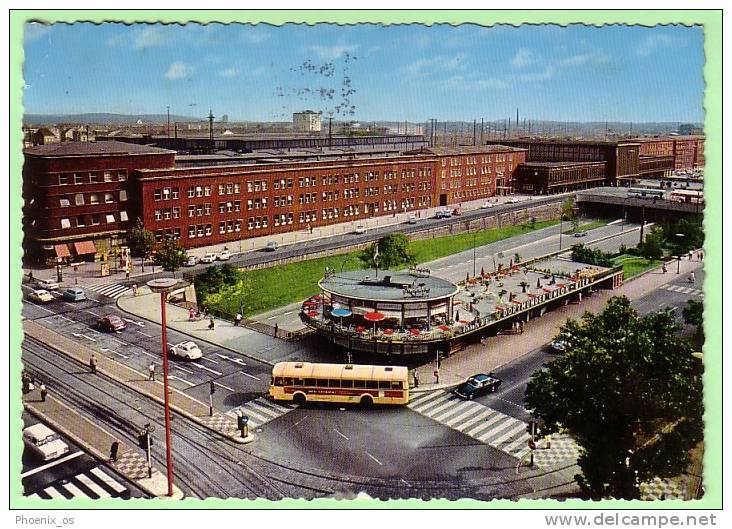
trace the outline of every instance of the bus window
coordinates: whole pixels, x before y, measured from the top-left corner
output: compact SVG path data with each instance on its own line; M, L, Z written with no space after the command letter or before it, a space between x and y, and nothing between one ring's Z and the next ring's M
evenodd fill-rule
M277 386L283 386L283 377L275 377L274 381L274 385Z
M341 380L341 387L344 388L353 388L353 380L347 380L343 379L345 380Z
M293 379L290 377L285 377L284 380L284 385L287 386L291 386L293 383Z
M339 379L329 379L328 382L328 386L332 388L339 388L341 387L341 383Z
M313 378L305 378L304 380L305 386L307 386L312 387L316 385L316 380Z
M366 389L378 389L378 381L372 380L367 380L366 383Z
M316 386L319 387L328 387L328 379L317 379L316 382Z
M303 386L303 379L301 378L294 378L293 381L293 385L296 386Z
M365 382L364 380L354 380L354 388L361 389L365 388L366 387Z
M391 389L396 389L400 390L403 389L403 386L401 381L392 381L391 384Z
M381 389L390 389L390 382L388 381L379 381L378 384L378 388Z

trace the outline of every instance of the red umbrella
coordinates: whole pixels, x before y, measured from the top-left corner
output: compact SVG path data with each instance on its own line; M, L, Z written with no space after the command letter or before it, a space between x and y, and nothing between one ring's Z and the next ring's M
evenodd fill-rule
M318 304L317 302L308 300L303 303L304 306L317 306Z
M391 328L385 328L383 332L387 335L392 335L394 332L395 331Z
M413 335L415 336L419 336L420 334L420 330L416 328L411 328L409 332Z
M376 331L376 322L385 319L385 315L376 311L372 312L371 312L364 314L364 319L365 319L374 323L374 334Z
M306 314L310 317L313 318L319 315L320 314L316 311L310 311Z
M318 294L314 296L311 298L315 300L320 300L322 299L322 295L320 294Z
M440 325L438 328L443 331L449 331L450 329L450 327L446 325Z
M365 329L365 327L360 325L356 327L355 330L358 333L362 333Z

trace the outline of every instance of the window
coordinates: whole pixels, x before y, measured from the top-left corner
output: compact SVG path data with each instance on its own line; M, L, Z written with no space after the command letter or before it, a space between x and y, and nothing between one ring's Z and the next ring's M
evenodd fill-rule
M195 238L196 236L196 227L193 225L189 225L188 230L188 237L191 238Z
M85 225L85 219L83 215L79 215L81 216L77 216L77 227L84 227Z
M59 174L58 177L58 183L59 185L63 185L68 184L68 175L64 174Z
M162 210L157 209L155 210L154 211L154 217L156 221L160 221L162 218Z
M205 203L204 206L204 214L206 215L210 215L211 213L211 204L209 203Z
M211 224L207 224L205 228L205 232L206 236L210 236L212 233L212 226Z
M111 171L104 171L103 176L104 174L104 182L112 182L113 180ZM91 176L92 172L91 174L90 172L90 178Z
M60 206L63 207L69 207L70 205L70 201L68 197L61 197L60 200ZM94 196L96 195L91 195Z
M188 214L189 218L195 216L195 212L196 210L195 205L189 205L188 208Z
M124 170L119 170L117 173L118 181L126 181L127 177L126 171Z
M85 201L84 200L84 195L82 194L76 194L75 197L75 205L84 205Z
M160 189L155 189L154 192L154 199L155 201L159 201L162 200L162 190Z
M169 200L171 196L171 188L163 188L163 200Z
M225 193L225 185L223 184L219 184L218 187L218 191L220 195L226 194Z
M120 211L120 221L123 222L124 222L128 221L128 217L127 212L123 210L124 211Z
M203 190L202 186L196 186L195 189L195 196L198 197L202 197L203 195Z
M97 183L100 181L99 177L99 173L94 172L90 172L89 175L90 179L90 183Z
M122 201L127 201L127 191L125 190L120 190L119 195L119 200Z
M175 187L177 188L172 188L172 199L176 200L179 199L179 188Z
M211 186L204 186L204 196L211 196Z
M219 225L219 234L224 234L226 230L226 223L224 222L220 222Z
M194 198L195 196L195 188L191 186L191 187L188 188L188 198Z
M77 184L82 184L83 182L83 177L81 174L75 173L74 174L74 183Z
M69 219L67 218L62 218L61 221L61 228L64 229L71 228L71 224Z
M109 223L113 223L115 222L115 218L114 214L106 214L106 222Z
M95 214L92 214L91 217L91 225L99 225L100 223L100 219L99 215Z
M105 198L105 203L112 203L113 201L113 194L111 193L106 193L104 194Z
M234 193L236 194L240 193L240 184L238 183L234 183ZM265 191L266 191L266 182L263 182L262 185L262 190Z

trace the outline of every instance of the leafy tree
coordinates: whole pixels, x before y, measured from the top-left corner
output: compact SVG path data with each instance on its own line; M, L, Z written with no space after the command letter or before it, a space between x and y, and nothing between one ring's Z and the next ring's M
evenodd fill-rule
M664 225L663 228L664 237L668 245L672 247L678 253L683 254L694 248L701 248L704 244L704 232L701 217L694 217L689 219L680 219L675 223ZM676 234L682 234L681 238Z
M415 264L415 259L413 254L409 248L409 239L404 234L398 233L387 235L381 238L376 242L364 249L358 257L367 267L374 267L374 256L378 247L378 267L381 269L397 269L405 265L411 265Z
M152 231L145 229L142 219L138 217L136 224L128 233L127 239L131 254L135 257L140 257L142 260L142 270L144 273L144 267L145 259L147 259L154 248L156 242L154 234Z
M174 272L180 268L185 262L187 258L186 251L181 247L179 242L172 238L166 238L160 248L156 251L154 259L155 264L162 266L164 270Z
M578 219L575 215L571 220L572 228L573 232L577 232L579 228L579 217Z
M638 248L639 254L646 259L659 259L663 256L664 230L658 227L654 227L652 231L646 235L645 241L639 243Z
M646 482L656 476L665 477L676 475L683 471L688 463L688 450L703 437L703 401L701 376L695 366L690 344L676 335L678 327L672 314L666 311L640 317L626 297L613 297L601 314L586 313L580 321L568 320L561 331L571 337L567 353L533 375L527 386L525 401L532 413L543 421L548 433L565 427L582 447L578 463L583 473L575 477L587 495L593 499L611 497L631 499L639 497L635 479Z
M683 308L682 315L685 322L690 325L694 325L696 328L696 336L703 344L703 310L704 312L703 302L694 300L689 300L686 307Z
M612 254L603 251L599 249L586 248L583 244L576 244L571 247L572 253L572 260L578 262L599 266L609 267L613 267Z
M562 220L573 220L575 217L574 207L574 203L571 198L563 202L561 208L562 216Z

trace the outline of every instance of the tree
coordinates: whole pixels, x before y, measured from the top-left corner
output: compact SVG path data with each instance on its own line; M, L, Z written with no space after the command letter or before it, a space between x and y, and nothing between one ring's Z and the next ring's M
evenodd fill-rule
M696 338L702 344L704 340L703 335L703 313L704 309L703 302L694 300L689 300L686 307L683 308L682 315L685 323L696 327Z
M154 259L155 264L162 266L164 270L174 272L180 268L185 262L187 258L186 251L182 248L177 240L169 237L165 239L162 246L156 251Z
M574 207L574 203L571 198L563 202L561 207L562 215L562 220L573 220L575 217Z
M639 254L646 259L660 259L663 255L664 231L658 227L654 227L651 232L646 235L645 240L638 245Z
M533 375L527 386L525 401L529 410L543 421L547 434L565 427L582 447L578 463L583 472L575 478L591 499L612 498L638 498L636 478L641 481L677 475L688 465L688 450L703 437L703 401L701 376L695 366L690 345L676 334L678 326L671 311L664 311L640 317L626 297L613 297L601 314L586 313L580 321L568 320L561 330L571 344L564 355Z
M378 247L378 267L381 269L396 269L404 265L411 265L415 264L414 256L409 248L409 239L403 234L398 233L386 235L363 250L359 256L359 258L366 266L370 267L374 266L374 256Z
M142 270L144 273L144 267L145 259L147 259L155 246L156 240L153 232L144 228L143 220L139 217L134 227L129 231L127 239L131 254L135 257L140 257L142 260Z
M690 219L679 219L676 223L665 225L663 228L664 237L669 245L679 254L683 254L694 248L701 248L704 244L704 232L701 217L694 217ZM681 238L676 234L682 234Z

